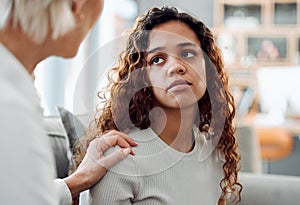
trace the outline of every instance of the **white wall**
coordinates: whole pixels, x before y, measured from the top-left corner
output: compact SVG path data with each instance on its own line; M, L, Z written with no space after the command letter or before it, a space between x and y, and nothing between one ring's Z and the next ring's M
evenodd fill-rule
M139 14L144 13L149 9L156 6L158 7L165 6L174 6L178 8L191 14L196 17L200 20L204 22L208 27L212 27L213 25L213 15L214 1L212 0L137 0L137 2L139 6Z

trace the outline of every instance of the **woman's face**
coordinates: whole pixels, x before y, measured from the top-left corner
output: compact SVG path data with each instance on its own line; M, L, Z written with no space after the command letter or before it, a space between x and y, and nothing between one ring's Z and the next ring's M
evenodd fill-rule
M181 108L195 104L204 95L206 88L206 81L205 62L200 43L194 31L185 24L181 22L174 21L170 21L157 27L150 32L149 41L149 46L147 50L147 63L149 68L147 69L150 82L153 87L154 94L160 106L171 108Z

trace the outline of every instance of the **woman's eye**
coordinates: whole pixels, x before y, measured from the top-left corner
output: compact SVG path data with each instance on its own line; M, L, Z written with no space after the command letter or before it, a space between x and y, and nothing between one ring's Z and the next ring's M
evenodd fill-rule
M182 57L184 58L188 58L192 57L196 55L195 52L189 51L185 51L182 53Z
M156 57L152 59L151 63L155 65L162 63L164 60L162 57Z

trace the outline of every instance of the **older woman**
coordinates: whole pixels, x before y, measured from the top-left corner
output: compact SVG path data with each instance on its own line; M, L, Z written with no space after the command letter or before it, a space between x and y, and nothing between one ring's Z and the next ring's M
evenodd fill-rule
M0 9L0 89L1 94L0 101L0 134L1 138L0 149L1 175L0 180L1 204L23 204L38 205L71 204L74 197L84 190L88 189L102 178L108 168L123 159L132 151L130 146L135 144L128 136L119 132L111 132L107 134L110 138L102 139L95 139L88 149L82 165L71 175L65 179L53 181L54 175L54 163L50 147L42 128L42 113L39 104L39 99L35 92L31 76L37 64L49 56L73 57L77 52L80 44L99 16L103 7L103 0L1 0ZM123 148L112 154L104 157L103 153L107 148L117 144Z

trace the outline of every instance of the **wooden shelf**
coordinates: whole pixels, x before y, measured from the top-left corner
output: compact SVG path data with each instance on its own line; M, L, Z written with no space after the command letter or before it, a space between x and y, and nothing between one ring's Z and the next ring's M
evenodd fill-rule
M256 91L256 71L261 67L295 66L300 64L300 0L215 0L214 8L215 12L214 26L212 29L216 37L216 40L223 53L224 62L229 75L230 86L235 88L239 86L243 89L250 87Z
M300 0L215 0L215 24L212 30L216 37L217 42L223 52L225 64L227 69L250 69L255 71L258 68L264 66L291 66L299 64L298 55L300 48ZM278 19L285 19L283 24L278 24ZM281 13L290 17L280 18ZM275 20L277 18L277 24ZM292 18L294 20L288 20Z

